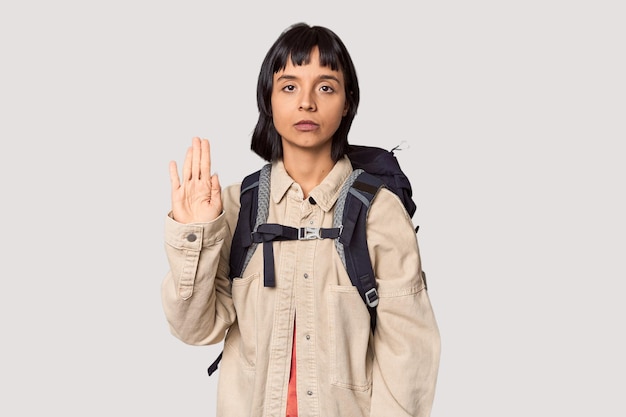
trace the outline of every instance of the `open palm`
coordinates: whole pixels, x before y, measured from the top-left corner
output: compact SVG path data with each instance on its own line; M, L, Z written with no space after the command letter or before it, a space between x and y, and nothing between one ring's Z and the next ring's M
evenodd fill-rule
M195 223L212 221L220 215L222 211L221 188L217 175L211 175L210 150L209 140L194 137L185 157L182 173L182 181L178 174L178 169L175 161L170 162L169 167L171 186L172 212L174 220L180 223Z

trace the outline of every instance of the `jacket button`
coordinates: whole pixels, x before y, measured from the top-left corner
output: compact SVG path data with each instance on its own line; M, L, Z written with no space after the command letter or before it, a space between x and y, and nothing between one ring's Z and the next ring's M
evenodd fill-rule
M310 340L311 336L307 334L306 337L307 340Z
M309 277L308 273L304 273L304 275L303 275L305 279L309 278Z
M313 394L313 393L310 389L308 392L307 390L307 395L312 396Z
M189 233L191 234L187 235L187 239L189 242L193 242L196 241L197 237L194 233Z

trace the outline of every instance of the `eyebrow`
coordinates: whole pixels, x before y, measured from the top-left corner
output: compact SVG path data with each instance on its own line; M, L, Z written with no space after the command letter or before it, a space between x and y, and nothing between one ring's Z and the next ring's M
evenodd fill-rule
M323 74L318 77L319 80L332 80L340 84L341 83L339 79L333 75L329 75ZM279 77L278 77L276 81L287 80L293 80L297 79L297 77L292 75L284 74Z

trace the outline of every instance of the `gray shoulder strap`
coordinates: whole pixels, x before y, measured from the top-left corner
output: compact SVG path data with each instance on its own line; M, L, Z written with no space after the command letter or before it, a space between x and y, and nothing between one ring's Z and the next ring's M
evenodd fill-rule
M355 180L364 171L361 169L355 169L350 175L343 184L336 204L333 220L333 227L341 227L343 220L343 214L345 206L345 200ZM341 239L335 239L335 246L345 268L346 267L346 263L344 247L340 240Z
M261 168L259 177L258 190L257 211L256 220L252 232L256 232L259 225L265 223L268 217L269 209L270 187L270 180L271 164L266 164ZM248 264L258 244L253 242L248 249L241 271L244 271Z

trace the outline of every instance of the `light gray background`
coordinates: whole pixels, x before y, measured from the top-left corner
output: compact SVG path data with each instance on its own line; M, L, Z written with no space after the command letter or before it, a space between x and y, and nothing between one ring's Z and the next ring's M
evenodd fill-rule
M162 238L164 216L169 209L168 161L181 161L193 135L212 139L213 165L225 185L238 180L263 162L249 151L249 140L256 118L256 79L264 54L285 27L299 21L328 26L342 37L356 62L363 99L351 133L351 141L390 148L405 140L409 147L397 155L414 184L421 251L442 336L443 354L433 417L464 416L625 416L624 265L625 235L624 160L626 75L624 10L619 1L511 1L365 2L329 2L69 1L4 1L0 7L0 110L2 205L2 241L0 413L5 416L63 415L68 416L214 416L216 378L208 378L205 369L222 347L188 347L169 334L160 304L160 283L167 269Z

